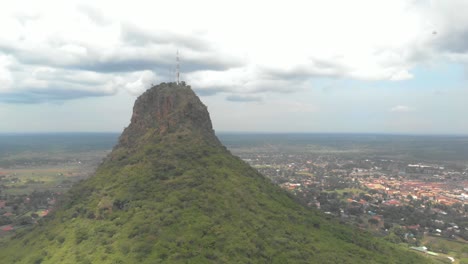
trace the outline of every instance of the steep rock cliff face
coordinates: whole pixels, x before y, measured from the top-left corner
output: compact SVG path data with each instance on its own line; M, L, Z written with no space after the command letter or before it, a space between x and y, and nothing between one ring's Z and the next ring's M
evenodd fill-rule
M162 140L172 134L179 137L187 136L198 137L208 144L221 146L221 144L215 135L207 109L201 102L190 87L184 84L166 83L155 86L143 93L136 101L133 109L133 113L130 124L123 132L115 149L123 148L134 149L150 142L156 142Z

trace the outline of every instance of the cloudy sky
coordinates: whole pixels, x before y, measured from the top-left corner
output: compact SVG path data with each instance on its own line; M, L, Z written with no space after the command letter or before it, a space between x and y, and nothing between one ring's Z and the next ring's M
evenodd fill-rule
M152 84L174 81L175 55L179 49L181 60L181 79L190 84L208 107L217 131L416 133L421 134L468 134L468 0L413 0L299 1L293 0L237 1L138 1L25 1L17 0L3 3L0 13L0 132L120 131L129 123L134 99Z

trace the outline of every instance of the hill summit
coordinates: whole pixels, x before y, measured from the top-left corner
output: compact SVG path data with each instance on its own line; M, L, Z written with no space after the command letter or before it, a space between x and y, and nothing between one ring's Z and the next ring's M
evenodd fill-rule
M190 87L183 84L177 85L173 83L164 83L148 90L141 95L136 101L134 107L130 125L124 130L120 138L117 148L138 148L150 138L156 140L172 134L179 137L186 136L195 136L203 139L205 143L213 145L221 145L214 133L207 108L201 102Z
M32 230L21 231L10 241L0 246L0 258L3 263L428 263L427 259L400 247L385 242L338 223L300 205L290 196L240 159L234 156L219 142L213 130L207 109L191 89L185 84L163 83L149 89L136 100L130 125L123 132L118 143L93 176L73 187L58 208Z

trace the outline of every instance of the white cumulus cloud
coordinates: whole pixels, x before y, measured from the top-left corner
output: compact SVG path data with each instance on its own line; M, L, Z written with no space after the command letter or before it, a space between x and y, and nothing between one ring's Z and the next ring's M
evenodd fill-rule
M418 64L442 57L451 60L468 61L468 18L458 11L467 8L466 1L448 1L436 0L427 2L408 0L379 1L371 0L348 1L332 0L253 1L243 0L229 2L209 0L191 1L72 1L59 1L47 0L36 2L19 0L4 3L0 12L0 57L10 57L17 62L13 71L0 60L0 77L4 86L30 97L32 90L24 87L36 87L48 92L52 98L55 92L61 93L60 98L70 99L84 95L77 90L83 90L85 94L98 96L114 94L116 89L122 89L133 94L141 93L151 81L173 81L176 49L180 50L182 75L192 86L206 94L225 92L232 94L284 93L306 88L310 80L317 78L398 81L414 78L412 69ZM30 76L26 73L37 68L53 69L45 79L39 76ZM94 82L92 94L90 79ZM68 87L71 96L65 96ZM113 89L108 86L114 84L118 86ZM65 78L59 73L67 73Z

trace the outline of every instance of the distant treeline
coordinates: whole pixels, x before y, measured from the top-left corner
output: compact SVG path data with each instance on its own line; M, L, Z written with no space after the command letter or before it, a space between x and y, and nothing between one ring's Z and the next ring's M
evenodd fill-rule
M421 159L445 161L468 161L468 136L397 135L377 134L297 134L292 133L284 134L219 133L218 135L223 143L229 148L253 148L270 147L275 146L281 149L294 150L301 152L314 152L319 153L324 150L342 152L350 151L354 153L358 152L364 155L369 155L387 157L399 157L409 159Z
M468 161L468 136L444 136L410 135L362 134L314 134L286 133L282 134L254 133L218 133L218 137L230 149L265 148L275 147L279 150L317 153L335 151L344 155L348 152L354 154L359 153L363 155L388 157L393 158L397 157L402 158L419 160L420 159L444 161ZM42 134L0 134L0 158L9 155L25 152L81 152L101 150L110 150L117 142L120 133L46 133Z
M77 152L101 150L107 150L112 148L118 140L119 133L44 133L42 134L0 134L0 157L7 155L16 154L27 151L30 152Z

